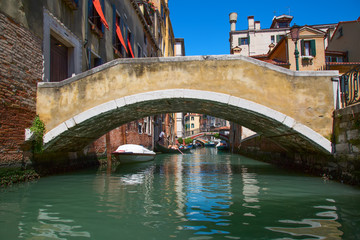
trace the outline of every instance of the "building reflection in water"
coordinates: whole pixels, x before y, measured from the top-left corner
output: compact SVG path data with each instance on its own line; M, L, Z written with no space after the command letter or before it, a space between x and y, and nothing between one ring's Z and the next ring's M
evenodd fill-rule
M241 174L243 182L243 190L244 202L242 206L249 209L249 211L245 213L244 212L244 216L251 217L255 217L256 215L257 214L250 210L252 209L260 209L259 198L258 198L260 191L260 187L256 184L258 184L258 180L256 178L257 174L255 173L248 173L248 169L242 166L241 170ZM245 222L244 222L244 224L249 224Z
M52 205L47 205L38 211L37 221L32 223L32 224L20 222L18 227L19 231L19 238L30 239L66 239L66 237L72 237L91 238L90 232L85 231L81 231L82 226L76 225L75 221L71 219L65 219L59 216L61 214L56 212L52 212L51 209ZM22 218L27 218L26 212Z
M233 214L228 210L232 204L232 191L231 187L232 173L229 158L226 158L216 163L208 163L208 157L206 163L203 158L208 156L194 154L186 164L183 181L185 193L185 212L187 223L179 227L180 229L193 230L198 235L221 234L225 234L229 233L222 229L229 224L229 219L227 218Z
M294 236L298 236L311 237L314 239L342 239L343 232L338 229L342 226L338 221L337 207L333 205L327 205L323 206L314 206L315 209L319 209L324 210L315 215L322 218L315 219L304 219L300 221L292 220L279 220L280 223L288 225L286 227L268 227L268 229L272 231L284 233ZM330 199L326 199L326 201L334 204L336 200ZM296 227L290 227L294 225Z
M269 239L340 239L347 234L357 234L356 222L357 207L346 208L345 204L352 204L343 193L358 197L358 191L347 190L334 184L326 188L314 178L279 174L269 165L228 154L212 154L211 149L199 149L192 154L180 155L164 155L152 162L122 166L115 172L108 174L102 170L88 174L77 174L60 176L47 179L37 184L31 184L24 193L15 191L2 196L3 229L10 232L8 225L15 228L7 239L68 239L73 238L110 239L121 230L122 238L131 239L137 234L135 238L144 239L148 236L154 236L158 239L220 239L257 239L270 235ZM14 223L8 224L11 219ZM352 227L351 231L345 231Z

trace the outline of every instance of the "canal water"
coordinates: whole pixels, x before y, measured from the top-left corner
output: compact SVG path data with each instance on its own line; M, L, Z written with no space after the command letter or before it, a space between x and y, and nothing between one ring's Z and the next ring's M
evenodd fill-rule
M36 182L17 185L0 191L0 239L8 240L17 239L120 239L128 240L175 239L208 240L212 239L360 239L360 189L339 183L288 171L238 155L232 155L228 153L217 153L215 148L196 149L192 154L180 155L161 154L156 157L155 161L141 164L121 165L109 174L106 170L96 169L42 178Z

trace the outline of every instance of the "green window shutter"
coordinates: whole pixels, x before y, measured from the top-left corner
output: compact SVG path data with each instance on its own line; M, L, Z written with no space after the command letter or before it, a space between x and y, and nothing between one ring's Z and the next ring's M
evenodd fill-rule
M315 57L316 55L316 45L315 40L312 40L310 41L311 55Z
M241 44L241 38L238 38L238 46L242 45Z
M277 43L281 40L280 35L276 35L276 43Z
M301 55L304 56L305 54L304 40L302 40L300 41L301 49Z
M248 45L250 45L250 36L248 36Z

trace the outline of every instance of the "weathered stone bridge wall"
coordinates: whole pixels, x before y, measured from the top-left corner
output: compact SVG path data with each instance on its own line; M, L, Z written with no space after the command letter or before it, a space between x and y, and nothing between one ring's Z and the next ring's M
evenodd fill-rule
M223 118L239 124L266 136L275 138L278 143L288 149L296 151L331 152L331 144L326 138L332 135L332 115L334 108L334 91L332 78L337 76L337 72L332 71L320 72L295 72L266 63L242 56L204 56L200 57L180 57L115 60L99 67L59 83L39 83L38 88L37 112L46 125L47 131L45 138L47 151L77 151L110 130L124 123L147 116L167 112L197 112Z

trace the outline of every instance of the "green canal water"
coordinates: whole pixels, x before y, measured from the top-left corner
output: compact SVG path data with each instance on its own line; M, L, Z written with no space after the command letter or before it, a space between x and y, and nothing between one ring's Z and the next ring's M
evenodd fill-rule
M226 239L360 239L360 189L346 185L280 169L268 164L253 160L242 156L225 153L217 153L215 149L198 149L191 154L181 155L159 154L153 162L120 166L110 173L98 169L42 178L36 182L17 185L0 191L0 239L8 240L17 239L120 239L128 240L165 239L189 239L193 240Z

